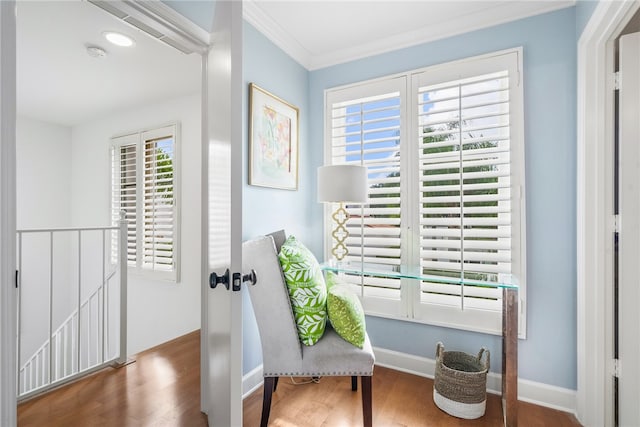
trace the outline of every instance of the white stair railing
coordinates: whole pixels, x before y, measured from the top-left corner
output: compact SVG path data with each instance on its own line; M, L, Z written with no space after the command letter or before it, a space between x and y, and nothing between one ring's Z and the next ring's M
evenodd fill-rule
M73 350L77 336L78 312L76 308L53 333L51 339L47 339L23 365L19 371L19 383L21 387L21 394L38 389L46 384L48 379L49 358L51 354L51 342L54 349L53 357L54 363L52 375L54 379L62 379L72 374L72 367L77 365L76 354ZM106 285L101 285L81 305L81 314L95 327L87 327L84 342L90 343L90 336L101 336L101 331L93 329L101 324L101 303L107 289ZM98 363L96 355L100 354L101 349L99 346L94 349L87 347L83 352L88 358L91 368ZM116 272L115 269L106 280L107 285ZM108 320L104 327L108 327Z
M23 234L41 233L48 236L49 250L49 290L48 295L49 333L43 344L23 363L18 372L18 399L22 400L116 363L125 363L127 354L126 343L127 320L126 316L127 278L127 230L126 221L121 217L119 225L114 227L100 227L53 229L23 230L17 231L18 247L18 271L20 272L18 284L18 354L20 354L22 339L21 326L23 317L35 314L26 312L22 299L23 255ZM77 304L75 308L57 328L53 329L54 295L56 291L53 278L54 264L54 237L55 233L71 233L77 235L77 290ZM98 286L87 298L81 299L83 287L83 270L82 255L96 248L83 248L83 233L101 232L102 280ZM117 238L117 255L106 252L107 232L113 238Z

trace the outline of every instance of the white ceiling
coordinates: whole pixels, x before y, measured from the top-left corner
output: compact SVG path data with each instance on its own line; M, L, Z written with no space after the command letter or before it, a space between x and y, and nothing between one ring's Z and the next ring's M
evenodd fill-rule
M200 88L200 54L185 55L118 20L106 12L87 2L75 0L71 1L19 1L17 7L17 107L19 115L68 126L84 123L104 115L184 95L197 93ZM115 30L132 36L137 44L132 48L123 48L112 45L103 38L102 31ZM86 51L86 45L98 45L109 53L105 58L91 58Z
M131 27L88 2L74 1L18 1L18 82L18 111L20 115L69 126L89 121L103 115L200 91L200 56L196 54L185 55ZM442 38L574 5L576 0L416 0L412 1L354 0L339 1L317 0L244 0L244 18L306 68L312 70L392 50ZM212 22L214 7L206 9L212 16L202 19L201 1L180 0L180 12L195 22ZM104 30L115 30L133 36L137 45L131 50L110 45L102 36ZM97 45L109 52L106 58L92 58L86 52L86 45Z
M415 0L411 1L353 0L344 1L318 0L295 0L283 1L261 0L244 0L244 18L306 68L312 70L400 48L435 40L575 5L575 0L466 0Z

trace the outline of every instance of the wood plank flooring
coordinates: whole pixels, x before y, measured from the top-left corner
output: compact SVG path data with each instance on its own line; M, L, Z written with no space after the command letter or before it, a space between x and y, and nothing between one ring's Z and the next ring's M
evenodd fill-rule
M375 366L373 381L373 425L377 427L471 427L500 426L502 421L500 397L496 395L488 395L486 414L477 420L462 420L448 415L435 406L432 395L433 380L381 367ZM270 420L270 426L285 427L346 427L362 425L361 401L359 392L351 392L350 377L323 377L318 384L292 385L289 378L281 378L273 398ZM523 402L518 402L518 425L522 427L574 427L580 425L573 415ZM244 427L259 426L262 388L244 399Z
M135 357L136 362L117 369L109 368L84 379L18 405L18 426L84 427L105 426L121 427L130 426L179 426L198 427L207 425L206 416L200 412L200 331L196 331L141 353Z
M108 369L52 392L18 405L18 427L135 426L199 427L207 425L206 416L200 412L200 361L199 330L139 354L135 362L119 369ZM376 366L373 381L373 425L377 427L468 426L499 426L502 421L499 396L489 395L485 416L477 420L461 420L447 415L434 406L432 398L432 380ZM349 377L325 377L317 384L293 385L289 378L281 378L273 398L270 425L278 427L348 427L360 425L362 420L360 392L352 392ZM580 425L572 415L519 401L518 421L521 427L572 427ZM262 402L261 387L244 400L244 427L259 426Z

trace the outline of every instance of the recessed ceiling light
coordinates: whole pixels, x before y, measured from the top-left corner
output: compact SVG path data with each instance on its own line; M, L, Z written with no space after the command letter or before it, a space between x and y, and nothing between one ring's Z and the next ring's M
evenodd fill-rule
M130 37L120 33L108 31L109 32L103 32L104 37L110 42L115 45L123 47L130 47L135 44L134 40Z

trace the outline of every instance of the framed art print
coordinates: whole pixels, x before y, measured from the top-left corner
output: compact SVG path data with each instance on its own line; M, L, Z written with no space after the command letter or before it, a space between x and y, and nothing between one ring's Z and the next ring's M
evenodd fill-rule
M250 103L249 122L249 185L292 190L296 190L298 183L298 131L299 109L252 83L249 88Z

